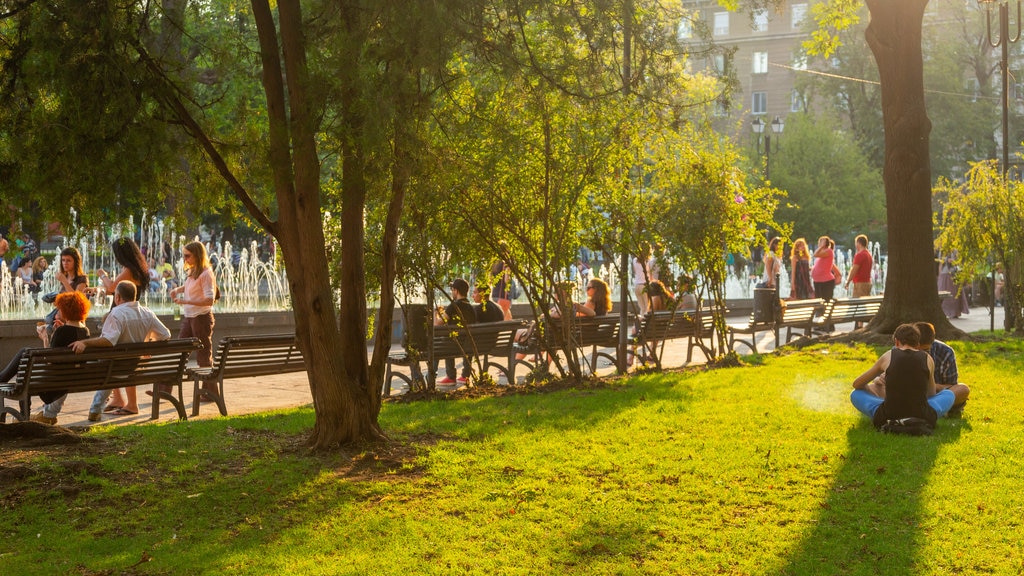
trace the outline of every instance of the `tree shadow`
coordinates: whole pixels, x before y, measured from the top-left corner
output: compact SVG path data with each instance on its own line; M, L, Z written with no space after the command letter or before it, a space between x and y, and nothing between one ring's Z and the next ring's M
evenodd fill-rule
M781 574L883 574L894 576L920 573L920 550L926 536L921 529L924 491L941 444L957 441L964 428L970 428L966 421L951 422L942 418L934 435L929 437L894 436L877 432L866 418L847 432L848 451L813 525L795 548Z

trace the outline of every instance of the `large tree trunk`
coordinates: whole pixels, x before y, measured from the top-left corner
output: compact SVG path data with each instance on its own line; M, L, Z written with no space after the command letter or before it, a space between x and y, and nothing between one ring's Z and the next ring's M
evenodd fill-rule
M922 23L927 0L866 0L872 18L866 32L866 39L874 55L879 71L885 135L885 161L883 174L887 201L889 255L884 299L881 310L868 327L872 332L891 333L901 323L923 321L934 323L938 335L947 336L955 331L941 310L934 267L929 146L928 141L931 125L926 113L923 82Z
M308 74L299 0L279 0L280 52L273 17L267 0L251 1L259 35L270 130L270 160L279 210L276 232L288 271L298 341L305 358L317 420L309 444L319 449L382 438L369 378L365 342L366 324L365 283L363 272L363 213L365 190L357 155L345 154L343 193L343 258L341 277L344 295L339 318L335 313L324 240L320 198L320 168L315 141L316 118L306 91Z

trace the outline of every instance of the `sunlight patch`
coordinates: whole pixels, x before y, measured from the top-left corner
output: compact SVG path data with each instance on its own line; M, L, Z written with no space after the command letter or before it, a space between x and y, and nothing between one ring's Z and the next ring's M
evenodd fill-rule
M849 395L852 389L847 379L837 376L824 377L798 373L794 378L790 394L802 407L818 412L837 413L847 412L852 409L849 400Z

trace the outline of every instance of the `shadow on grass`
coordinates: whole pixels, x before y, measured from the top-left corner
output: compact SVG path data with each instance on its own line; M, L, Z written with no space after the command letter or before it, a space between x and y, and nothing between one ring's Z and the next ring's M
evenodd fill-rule
M876 432L868 419L862 418L858 425L848 431L846 460L838 472L811 530L805 534L780 573L791 575L822 574L869 574L906 575L919 573L920 548L926 537L920 530L924 491L941 444L958 441L962 430L968 426L967 421L940 419L935 435L928 437L893 436Z

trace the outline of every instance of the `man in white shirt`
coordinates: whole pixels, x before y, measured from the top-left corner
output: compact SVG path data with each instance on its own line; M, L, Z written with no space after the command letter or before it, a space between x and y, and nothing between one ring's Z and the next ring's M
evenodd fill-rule
M151 310L143 306L136 300L137 290L136 285L129 281L120 281L114 290L114 308L108 313L99 336L74 342L71 346L76 353L82 353L89 347L110 347L120 344L139 342L168 340L171 335L168 329ZM95 396L87 418L91 421L99 421L106 402L112 390L99 390ZM137 413L139 408L125 406L117 415Z

